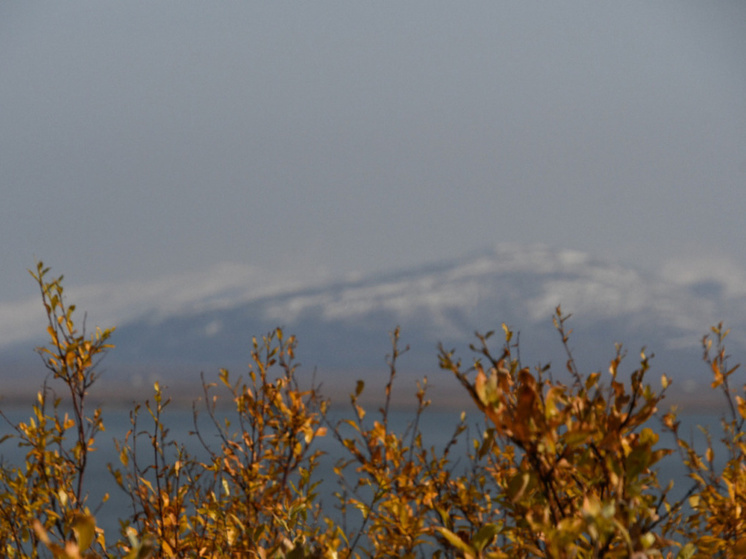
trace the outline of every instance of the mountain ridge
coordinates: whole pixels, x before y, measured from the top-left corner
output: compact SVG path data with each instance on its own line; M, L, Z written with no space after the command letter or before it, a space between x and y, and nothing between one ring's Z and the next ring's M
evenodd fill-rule
M575 330L570 343L582 368L596 370L605 368L614 353L614 344L621 342L630 350L629 366L634 365L633 355L644 345L655 354L654 368L690 385L702 374L700 339L716 321L729 318L735 334L729 341L729 348L741 351L746 347L741 333L746 322L746 297L716 277L703 280L696 273L679 282L576 251L536 245L531 246L500 244L489 250L408 269L349 279L336 279L270 292L247 298L235 282L224 289L210 292L167 310L155 307L118 325L113 341L117 345L105 362L113 383L140 387L158 377L175 385L199 382L198 373L225 367L242 373L248 361L251 336L260 336L279 326L299 337L298 356L304 370L317 372L319 379L342 393L355 376L365 377L380 385L387 372L385 357L391 350L388 333L398 325L402 332L402 344L411 346L399 363L407 378L427 373L437 386L445 383L437 364L437 343L456 350L466 363L471 358L468 346L475 331L499 330L503 322L520 334L523 363L531 366L546 362L565 363L559 336L552 328L551 317L557 304L573 316L568 325ZM19 353L0 351L0 363ZM501 346L497 333L493 348Z

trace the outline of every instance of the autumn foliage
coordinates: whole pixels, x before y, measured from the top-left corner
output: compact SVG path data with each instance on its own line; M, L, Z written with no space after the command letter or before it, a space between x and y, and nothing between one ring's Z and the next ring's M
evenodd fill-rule
M239 378L222 369L213 382L203 377L203 398L194 404L194 434L201 451L171 438L166 421L169 402L165 389L156 384L151 398L130 410L131 429L117 445L119 463L110 465L113 490L125 491L131 504L117 534L104 533L96 524L96 503L89 502L85 472L105 419L100 408L88 409L86 396L97 379L97 363L109 348L113 329L88 333L73 320L75 307L64 302L61 278L51 279L41 262L32 274L38 284L48 321L49 345L38 350L49 373L27 422L14 423L3 415L10 434L1 442L21 445L26 451L24 464L0 463L0 554L5 557L259 557L463 557L467 558L746 557L746 400L731 386L737 367L730 367L723 343L728 333L720 324L703 340L704 360L726 406L720 435L726 455L717 462L712 442L700 449L680 435L676 411L662 405L670 379L662 375L659 390L647 382L651 361L643 352L632 371L625 370L623 349L618 347L607 372L580 372L568 348L567 316L557 307L554 322L567 353L566 371L560 375L547 366L530 369L522 365L512 331L503 325L503 341L492 347L493 333L478 335L469 364L441 346L440 363L470 395L486 426L477 436L469 435L464 413L444 448L425 447L418 425L428 403L426 378L419 382L409 431L403 433L392 428L389 405L401 350L398 329L393 332L388 384L372 423L360 399L366 387L360 380L350 397L350 415L334 422L318 386L299 385L294 358L296 340L279 329L252 343L249 373ZM341 457L333 467L339 488L332 503L319 501L319 438L336 442ZM672 481L659 479L658 462L669 454L681 460L690 474L684 498L671 499ZM664 430L673 436L674 448L663 448L659 437ZM466 442L470 449L466 458L455 449Z

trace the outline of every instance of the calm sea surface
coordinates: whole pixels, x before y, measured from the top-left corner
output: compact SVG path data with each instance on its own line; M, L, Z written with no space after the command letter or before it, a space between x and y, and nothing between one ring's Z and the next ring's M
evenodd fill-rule
M113 439L122 440L130 427L129 410L112 409L104 412L105 431L97 436L97 451L89 455L89 468L86 481L90 497L89 505L93 510L107 492L111 497L102 505L97 515L97 522L107 531L107 540L114 541L119 530L118 518L130 516L130 502L128 496L117 487L107 468L108 463L119 466ZM425 447L443 448L451 438L460 416L460 411L426 410L419 423ZM194 430L192 411L185 409L167 409L164 413L164 422L170 429L169 438L185 444L188 450L198 456L206 456L197 438L189 434ZM320 440L317 448L327 453L315 475L323 481L320 493L323 505L333 501L331 495L338 486L331 467L337 460L345 455L339 443L328 435ZM701 450L707 441L696 426L701 425L709 428L713 434L713 442L719 444L720 415L711 413L681 415L680 434L687 440L691 438ZM660 478L663 486L672 478L676 484L671 497L682 495L688 487L685 468L675 454L662 461L660 468ZM0 455L5 463L16 465L23 463L27 448L19 448L16 440L10 439L0 445ZM395 431L403 433L415 418L412 411L392 410L390 414L390 424ZM220 447L214 428L210 426L205 414L201 413L200 429L206 441L216 450ZM470 426L469 441L483 430L484 422L476 415L466 418ZM28 421L30 410L11 409L4 411L12 422ZM466 467L467 437L463 434L457 447L458 451L453 453L454 458L461 457L460 464ZM140 429L152 429L152 421L146 411L142 411L138 425ZM337 419L353 417L348 410L333 410L328 417L335 423ZM661 446L673 448L673 437L664 433L661 438ZM0 436L11 433L10 427L0 418ZM371 409L365 421L371 423L380 416ZM659 425L655 419L650 426L659 431ZM723 460L716 444L716 458Z

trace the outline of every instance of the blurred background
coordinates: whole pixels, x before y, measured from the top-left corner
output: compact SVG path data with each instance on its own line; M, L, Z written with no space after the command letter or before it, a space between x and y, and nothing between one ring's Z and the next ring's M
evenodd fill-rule
M474 329L512 317L519 329L549 318L554 305L562 302L594 331L597 317L629 316L630 325L608 335L608 341L671 326L659 345L671 349L686 334L694 347L714 319L746 324L743 224L746 199L746 5L742 2L475 2L457 6L445 3L231 2L210 5L197 1L104 3L78 0L64 3L3 3L0 7L0 251L0 362L7 371L28 357L45 324L35 285L26 272L39 258L64 277L72 301L89 313L89 324L118 325L151 337L184 317L209 339L222 338L229 324L241 329L233 346L221 346L226 361L239 363L249 338L281 323L337 345L350 321L321 328L319 320L348 288L390 286L397 273L408 277L404 300L419 301L419 323L387 299L365 299L380 315L355 314L363 331L375 327L385 354L388 330L400 321L414 329L434 324L426 294L435 291L424 275L489 260L487 278L466 302L463 285L435 298L465 314L421 343L433 362L436 339L466 340ZM130 366L174 361L180 346L154 357L123 334L118 343ZM326 293L313 315L299 315L271 298ZM527 279L504 279L518 267L544 287L522 293ZM204 313L230 309L245 317L233 323ZM215 364L216 350L189 358L207 368ZM358 351L348 338L351 356L333 367L349 370ZM499 301L525 300L526 308L511 310ZM315 353L304 360L311 366L325 364ZM189 339L181 322L172 338ZM582 279L590 277L604 289L589 289ZM532 315L537 300L547 308Z

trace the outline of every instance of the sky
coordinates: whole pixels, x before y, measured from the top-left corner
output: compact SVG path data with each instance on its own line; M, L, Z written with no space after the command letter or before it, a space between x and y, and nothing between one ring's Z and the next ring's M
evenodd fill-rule
M107 2L74 0L67 2L0 2L0 233L1 237L0 302L6 310L37 295L27 271L40 259L65 276L67 287L177 285L208 276L227 283L350 277L457 257L499 243L546 243L653 269L669 261L745 270L746 146L746 5L743 1L509 2L208 2L192 0Z

